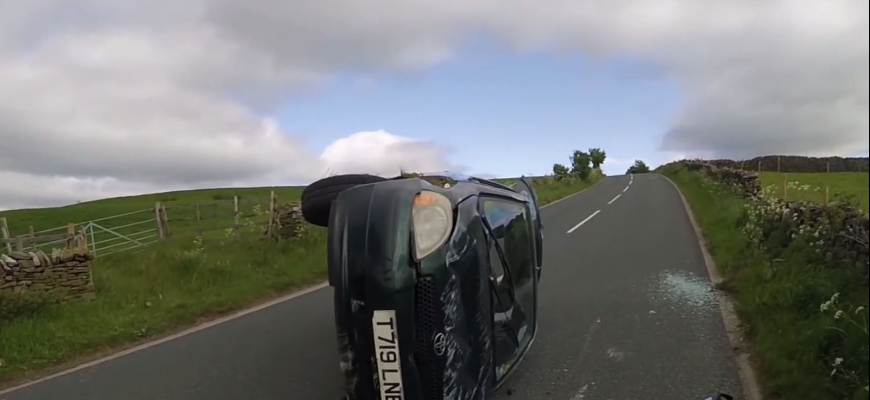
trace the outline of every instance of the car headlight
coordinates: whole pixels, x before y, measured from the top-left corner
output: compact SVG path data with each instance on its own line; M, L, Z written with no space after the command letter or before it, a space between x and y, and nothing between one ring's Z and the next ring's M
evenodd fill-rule
M431 254L448 240L453 226L453 212L450 200L438 193L427 191L423 191L414 198L412 216L415 244L415 254L418 261Z

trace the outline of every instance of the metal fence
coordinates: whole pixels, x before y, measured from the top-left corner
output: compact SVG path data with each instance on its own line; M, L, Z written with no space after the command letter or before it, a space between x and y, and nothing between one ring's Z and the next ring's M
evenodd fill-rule
M82 237L86 239L88 248L95 258L132 250L141 249L173 235L207 235L215 232L226 231L218 234L238 237L243 231L269 233L275 220L277 197L273 192L269 198L245 198L235 197L231 200L194 204L170 204L156 203L153 209L144 209L37 231L32 226L26 234L11 235L6 218L0 218L0 250L25 252L34 251L50 252L53 248L61 248L70 243L73 237Z

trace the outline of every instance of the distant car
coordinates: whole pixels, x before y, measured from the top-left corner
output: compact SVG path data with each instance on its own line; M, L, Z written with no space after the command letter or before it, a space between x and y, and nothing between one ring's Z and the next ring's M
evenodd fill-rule
M336 328L348 400L394 400L489 399L523 358L537 334L537 291L542 269L542 230L535 189L524 177L512 187L480 178L466 178L446 184L432 184L430 177L387 179L366 175L342 175L323 179L307 187L302 197L303 216L311 223L328 227L328 261L330 285L334 287Z

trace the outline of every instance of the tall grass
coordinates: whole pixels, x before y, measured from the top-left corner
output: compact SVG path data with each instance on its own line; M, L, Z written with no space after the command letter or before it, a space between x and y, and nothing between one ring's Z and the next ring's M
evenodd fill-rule
M675 181L685 195L702 228L712 254L727 280L723 287L732 292L747 335L763 376L763 385L767 399L860 400L868 400L868 347L867 324L868 288L866 277L853 265L833 265L815 251L808 241L798 238L778 248L774 239L757 243L743 233L749 222L748 210L752 208L743 198L703 176L691 173L677 165L661 171Z

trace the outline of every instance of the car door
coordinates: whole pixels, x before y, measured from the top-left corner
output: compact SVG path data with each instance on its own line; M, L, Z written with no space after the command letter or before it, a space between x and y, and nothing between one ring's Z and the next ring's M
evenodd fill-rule
M534 229L533 233L535 241L535 252L537 260L537 269L538 279L540 279L541 271L543 264L543 229L541 219L539 203L537 197L536 192L530 180L526 177L522 177L515 187L515 190L529 199L532 224Z
M496 381L500 384L522 358L534 338L537 328L537 266L535 249L534 226L531 208L527 202L495 197L481 197L481 203L484 226L487 232L488 258L490 269L491 300L493 313L494 359Z

